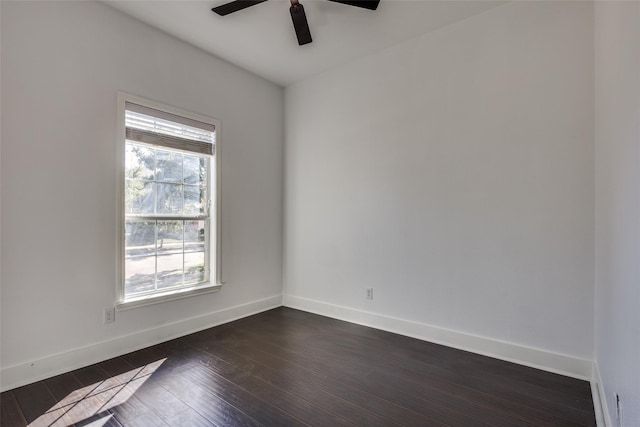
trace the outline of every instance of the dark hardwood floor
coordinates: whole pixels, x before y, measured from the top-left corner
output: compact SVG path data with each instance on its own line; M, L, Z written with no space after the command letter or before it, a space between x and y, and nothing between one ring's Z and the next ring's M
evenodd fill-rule
M8 427L29 425L44 426L257 426L596 426L589 383L550 373L389 333L286 308L279 308L6 392L1 394L1 426Z

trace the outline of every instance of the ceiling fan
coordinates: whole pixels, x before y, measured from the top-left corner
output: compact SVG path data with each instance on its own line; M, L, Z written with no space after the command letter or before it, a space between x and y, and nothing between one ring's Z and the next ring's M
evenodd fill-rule
M312 38L306 17L303 5L297 0L290 0L290 12L299 45L304 45L312 42ZM211 10L221 16L227 15L261 3L268 0L235 0L213 8ZM359 7L371 10L376 10L380 0L328 0L334 2Z

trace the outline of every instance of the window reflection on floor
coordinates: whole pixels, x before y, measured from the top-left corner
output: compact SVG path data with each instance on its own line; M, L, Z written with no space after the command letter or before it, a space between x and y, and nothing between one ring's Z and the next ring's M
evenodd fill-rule
M99 427L103 426L114 416L107 411L125 402L143 385L166 359L165 358L82 388L76 390L72 392L29 425L29 427L66 427L79 423L84 426Z

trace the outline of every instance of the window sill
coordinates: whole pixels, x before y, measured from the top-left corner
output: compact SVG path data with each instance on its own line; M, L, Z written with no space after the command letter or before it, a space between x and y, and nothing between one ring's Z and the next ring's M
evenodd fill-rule
M179 299L186 298L207 293L215 292L220 290L222 286L221 284L209 284L196 287L170 291L162 294L149 295L142 297L128 299L117 303L115 308L119 311L123 311L140 307L162 303Z

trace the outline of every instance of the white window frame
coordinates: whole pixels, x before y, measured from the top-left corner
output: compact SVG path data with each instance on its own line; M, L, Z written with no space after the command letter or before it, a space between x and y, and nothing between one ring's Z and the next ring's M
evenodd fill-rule
M117 153L118 157L117 166L117 234L117 259L116 308L120 311L184 298L220 290L223 283L221 277L221 178L220 121L216 119L153 101L123 92L118 92L117 97ZM196 286L177 289L155 294L132 297L125 299L125 175L126 139L125 112L127 103L132 103L196 121L213 125L215 129L215 143L213 159L210 160L215 169L215 173L210 174L209 180L210 210L209 225L210 235L208 240L205 244L208 250L209 258L209 280ZM212 193L215 188L215 193L212 198Z

